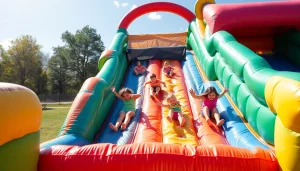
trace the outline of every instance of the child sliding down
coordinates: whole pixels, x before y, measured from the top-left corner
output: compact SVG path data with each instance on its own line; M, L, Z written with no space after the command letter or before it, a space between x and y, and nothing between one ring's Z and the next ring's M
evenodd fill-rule
M163 66L163 72L166 76L171 77L172 77L174 73L174 69L170 64L170 63L166 61Z
M145 82L143 86L145 87L148 84L152 85L151 86L150 94L151 96L156 95L156 97L161 89L161 84L165 84L164 85L165 88L166 86L165 82L161 81L162 80L157 79L155 74L151 74L150 77L150 81Z
M156 104L162 107L166 107L170 109L167 117L168 121L172 123L172 120L178 120L181 127L184 126L185 122L186 122L186 118L183 116L180 103L179 102L173 93L169 93L166 99L168 104L167 105L163 104L160 102L156 102Z
M142 95L138 94L133 94L133 92L131 89L127 88L122 88L118 94L115 90L115 87L112 87L111 89L114 94L124 102L123 107L119 114L121 114L120 115L115 125L114 126L111 122L109 125L112 130L117 131L120 126L122 130L125 130L130 120L135 114L135 101ZM125 118L125 120L123 119ZM124 123L123 121L124 120Z
M137 75L142 74L144 74L147 69L142 65L141 66L141 62L139 61L137 61L137 64L134 69L134 73Z
M194 98L203 100L203 110L202 110L204 117L205 117L208 124L209 125L211 125L210 115L211 115L215 118L217 126L221 126L224 122L224 120L222 119L220 119L220 115L218 109L216 108L217 102L217 100L223 96L227 91L228 93L228 89L226 87L219 95L214 87L208 87L204 93L199 95L196 95L194 90L192 89L189 91L192 97Z

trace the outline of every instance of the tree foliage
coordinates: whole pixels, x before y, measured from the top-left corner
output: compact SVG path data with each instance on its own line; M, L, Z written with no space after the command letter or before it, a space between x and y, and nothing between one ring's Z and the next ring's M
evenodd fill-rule
M68 50L62 47L56 47L54 52L55 52L53 56L51 58L48 63L49 73L50 80L51 84L51 88L53 93L59 93L61 94L66 92L70 85L71 78L71 71L70 73L68 58L69 54Z
M14 83L26 86L34 91L38 94L41 94L49 92L61 94L71 92L77 92L86 79L97 74L98 70L98 60L101 54L104 50L104 46L100 36L95 29L88 26L86 26L81 29L77 30L75 34L67 31L62 34L61 38L65 45L52 48L54 52L52 56L41 52L41 46L37 43L36 39L29 35L23 35L11 41L11 45L7 51L0 44L0 81Z
M86 26L80 30L77 30L75 34L73 34L67 31L62 34L62 40L66 44L62 47L53 48L55 53L60 56L67 55L65 58L68 59L69 67L70 71L75 73L75 77L80 87L86 79L97 74L98 70L97 66L100 55L104 50L104 46L100 35L98 35L96 29L92 28L88 26ZM58 54L63 51L57 50L57 48L62 48L68 53Z
M24 35L17 38L11 42L12 45L2 57L2 66L4 66L4 70L2 79L7 80L5 81L15 83L26 86L36 91L36 84L35 80L40 76L41 72L41 50L40 52L41 46L37 43L36 39L29 35Z

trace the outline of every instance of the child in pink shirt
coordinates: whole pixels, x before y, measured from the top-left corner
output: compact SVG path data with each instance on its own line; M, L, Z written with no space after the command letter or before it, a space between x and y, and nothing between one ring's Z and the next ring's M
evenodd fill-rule
M219 94L214 87L210 86L212 87L208 87L204 93L199 95L196 95L194 90L192 89L189 91L192 97L194 98L203 100L203 112L202 110L204 117L205 117L208 124L211 125L210 114L215 118L217 126L221 126L224 122L224 120L222 119L220 119L220 115L218 109L216 108L218 99L222 97L227 91L228 93L228 89L226 88Z
M134 71L136 75L143 74L145 73L146 69L143 65L142 66L140 61L137 61L137 65L135 66Z

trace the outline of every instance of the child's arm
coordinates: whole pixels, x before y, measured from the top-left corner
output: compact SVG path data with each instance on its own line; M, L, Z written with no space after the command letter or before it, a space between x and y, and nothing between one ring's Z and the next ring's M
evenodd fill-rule
M125 100L115 91L115 87L114 86L112 87L111 88L112 91L115 95L116 96L122 100Z
M205 98L203 94L197 95L196 95L194 90L192 89L189 90L189 91L192 97L196 99L206 100L205 99Z
M146 82L145 82L143 86L144 87L151 82L148 82L150 81Z
M131 97L135 100L137 99L142 95L138 94L132 94Z
M164 87L166 87L166 83L164 81L160 81L161 84L164 84Z
M219 94L218 98L220 98L226 93L230 90L229 89L225 87L223 91Z
M171 106L167 105L166 105L160 102L156 102L156 104L162 107L168 107L169 108Z

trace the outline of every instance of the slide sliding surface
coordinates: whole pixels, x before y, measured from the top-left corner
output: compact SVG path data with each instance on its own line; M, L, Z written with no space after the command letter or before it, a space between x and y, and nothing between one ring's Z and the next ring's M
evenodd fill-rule
M169 111L168 107L162 109L163 117L163 143L181 144L185 144L198 145L198 140L197 135L194 128L191 109L185 84L184 77L182 70L181 62L177 61L169 61L174 68L175 76L171 78L166 77L163 73L161 74L162 80L166 83L167 87L166 87L164 92L166 97L169 93L173 93L181 105L181 109L183 114L186 119L186 124L182 127L180 127L178 121L173 121L171 124L167 119ZM164 100L163 104L167 104L166 100ZM163 63L166 61L162 61Z
M142 75L136 76L134 72L133 73L134 68L136 65L136 63L131 63L127 69L127 72L124 78L123 83L120 88L125 87L129 88L133 90L134 94L141 94L141 97L136 100L136 108L135 115L131 120L128 125L126 130L122 131L120 129L116 132L115 132L109 127L109 123L111 123L115 124L117 120L119 117L119 113L121 110L123 105L123 101L120 99L116 97L115 103L112 105L107 119L106 119L104 124L103 124L101 129L95 139L96 144L97 143L110 143L119 145L132 143L137 127L140 116L144 96L143 95L143 86L145 79L145 77L146 73ZM142 63L146 68L147 63L148 62L142 62Z
M268 146L265 142L261 140L261 137L257 136L253 130L251 132L251 126L243 120L239 113L240 111L233 104L228 97L225 96L218 100L217 107L221 115L221 118L225 119L225 123L222 125L227 140L230 145L235 147L246 148L253 151L256 147L260 147L264 149L268 149L273 148ZM192 88L199 93L203 93L208 86L214 86L218 92L221 92L221 85L214 81L203 82L203 78L199 75L200 71L200 64L197 68L197 61L193 56L192 52L187 52L187 56L184 65L188 66L187 68L184 66L184 74L187 75L189 74L194 81L189 81L187 85L188 89Z
M135 135L134 143L158 142L162 142L162 131L161 120L162 116L161 111L159 106L155 104L155 102L151 99L150 94L150 86L151 85L147 84L144 90L144 101L141 115L136 136ZM160 70L162 66L161 61L157 60L151 60L148 67L148 71L151 73L156 74L157 78L160 79ZM150 80L149 76L147 76L146 81ZM157 97L161 99L161 96Z

